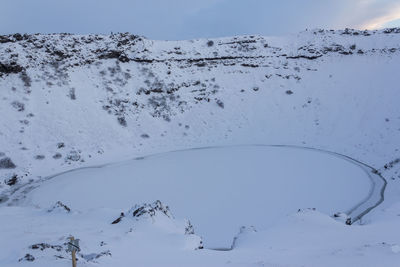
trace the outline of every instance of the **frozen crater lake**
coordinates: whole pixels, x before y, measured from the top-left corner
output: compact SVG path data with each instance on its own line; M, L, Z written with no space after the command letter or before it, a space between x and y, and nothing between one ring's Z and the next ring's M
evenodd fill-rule
M299 209L314 208L321 212L331 215L337 212L346 212L369 199L374 186L374 182L363 167L350 160L332 154L314 150L289 147L257 146L238 146L230 147L206 148L164 153L97 168L88 168L61 174L46 181L28 194L28 199L34 204L44 208L52 206L58 199L73 209L83 212L99 208L107 208L125 211L135 204L150 203L159 200L169 206L175 218L187 218L193 224L196 234L202 236L206 248L229 248L234 237L242 226L253 226L257 229L264 229L276 223L284 216L294 213Z

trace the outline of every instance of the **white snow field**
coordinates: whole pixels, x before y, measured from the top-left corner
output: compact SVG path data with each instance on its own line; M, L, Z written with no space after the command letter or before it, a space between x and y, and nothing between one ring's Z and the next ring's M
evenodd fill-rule
M71 267L71 255L66 252L68 237L72 235L80 239L81 251L77 254L79 266L215 266L400 267L400 101L399 79L400 53L400 27L375 31L345 30L310 30L282 37L244 36L178 41L157 41L127 33L104 35L41 34L23 35L0 35L0 267L31 266Z
M230 248L234 237L238 233L241 226L253 226L257 229L264 230L286 215L294 213L299 209L308 208L315 208L319 211L332 215L339 212L345 213L367 198L372 186L370 178L360 166L338 157L326 153L296 148L257 146L241 146L237 147L211 148L165 153L119 164L98 168L79 170L59 175L45 182L31 192L28 197L28 202L43 208L50 207L56 198L66 204L73 210L86 211L101 208L109 208L123 211L138 203L151 203L157 199L173 208L173 214L178 218L188 218L194 226L197 234L201 236L206 248Z

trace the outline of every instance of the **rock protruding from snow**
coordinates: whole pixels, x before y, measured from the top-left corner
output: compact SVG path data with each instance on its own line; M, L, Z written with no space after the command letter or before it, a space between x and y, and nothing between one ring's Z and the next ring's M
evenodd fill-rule
M38 243L30 246L29 248L33 250L39 250L44 251L46 249L53 249L59 252L63 250L63 247L60 245L53 245L46 243Z
M24 257L19 259L19 262L23 261L27 261L31 262L35 260L35 257L30 254L26 254Z
M127 214L138 220L140 218L152 218L158 215L159 214L167 216L169 218L173 219L173 217L170 211L168 206L164 206L161 202L161 201L158 200L151 204L144 203L146 204L137 205L137 204L127 212L125 213ZM121 212L120 216L113 221L112 224L116 224L118 223L126 216L124 212Z
M22 258L18 261L33 261L36 259L48 261L50 258L63 259L67 259L71 257L67 250L67 242L61 243L63 244L54 245L47 243L37 243L29 246L30 251ZM96 263L99 258L105 256L111 256L111 252L108 250L100 252L86 254L78 253L76 255L78 261L87 262L92 262Z
M255 227L253 226L248 227L244 226L242 226L239 231L239 232L233 239L232 244L230 249L234 249L238 243L239 240L241 235L252 233L256 233L257 231Z
M66 205L60 201L57 201L55 205L48 210L48 212L60 211L63 212L70 213L71 211L71 209Z
M334 220L340 221L348 225L351 225L352 223L351 217L348 216L348 214L341 212L337 212L339 213L336 213L332 216L336 219Z
M149 204L135 205L128 213L128 214L132 214L133 217L137 218L141 217L150 218L155 216L158 214L163 214L169 218L173 218L172 214L170 212L169 207L162 204L161 201L158 200L151 204Z
M12 169L16 168L16 166L9 157L5 157L5 158L0 159L0 169Z
M126 218L125 223L129 223L129 219L135 221L135 228L131 228L130 231L149 231L148 227L151 226L162 230L162 232L168 232L176 234L181 234L185 236L186 243L185 247L192 249L203 249L203 243L201 238L195 235L194 227L189 220L178 220L174 218L168 206L164 205L161 201L158 200L150 204L146 203L133 206L128 212L121 212L120 216L114 220L111 224L119 224ZM151 231L156 231L153 227Z

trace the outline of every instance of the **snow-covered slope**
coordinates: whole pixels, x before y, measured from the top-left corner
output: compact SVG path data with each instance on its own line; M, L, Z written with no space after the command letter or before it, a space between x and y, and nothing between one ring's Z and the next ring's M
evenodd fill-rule
M173 149L225 143L241 143L294 144L323 148L353 156L378 168L400 156L396 140L400 140L399 93L397 79L400 50L400 33L396 29L385 32L329 31L307 31L294 36L278 38L249 36L210 40L200 40L175 42L153 41L127 34L106 36L36 35L2 37L0 49L1 75L0 81L1 95L1 152L18 167L10 171L1 169L2 176L27 174L31 178L98 161L108 161L108 155L117 154L122 158Z
M346 155L372 167L388 181L384 202L363 220L373 221L381 217L380 211L400 201L400 92L398 80L400 61L400 29L388 29L379 31L359 31L353 30L333 31L315 30L284 37L243 36L210 40L154 41L130 34L98 35L20 35L0 36L0 196L2 205L17 205L38 181L59 172L174 150L200 147L244 144L291 145L321 149Z

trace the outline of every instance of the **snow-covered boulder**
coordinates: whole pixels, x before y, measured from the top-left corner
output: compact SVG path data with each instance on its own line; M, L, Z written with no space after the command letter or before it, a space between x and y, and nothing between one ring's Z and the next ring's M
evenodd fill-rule
M161 201L158 200L153 203L147 204L135 205L126 212L122 212L119 217L113 220L111 224L119 224L131 227L128 232L149 231L159 231L177 235L184 235L185 243L186 243L185 247L192 249L203 249L203 244L201 238L195 234L195 231L193 226L189 220L179 220L174 218L168 206L164 205Z

